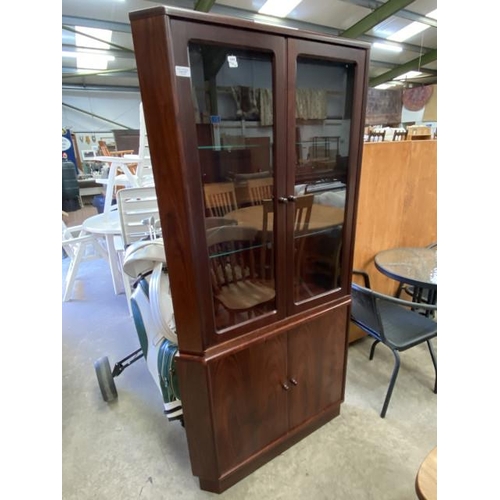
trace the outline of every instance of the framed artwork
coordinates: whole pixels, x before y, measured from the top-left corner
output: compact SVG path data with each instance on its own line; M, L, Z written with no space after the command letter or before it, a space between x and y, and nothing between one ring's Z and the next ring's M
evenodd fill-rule
M366 125L377 125L398 124L401 122L402 110L402 93L401 89L379 89L369 88L367 98L366 118L365 121Z

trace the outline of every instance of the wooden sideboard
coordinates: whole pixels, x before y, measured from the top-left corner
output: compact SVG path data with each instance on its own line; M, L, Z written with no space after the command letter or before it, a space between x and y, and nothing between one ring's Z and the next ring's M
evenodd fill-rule
M425 246L437 240L437 140L409 141L364 143L354 251L354 268L364 270L370 273L372 288L383 293L394 294L397 288L397 283L383 275L374 266L374 256L380 251L394 247L411 246ZM351 342L365 335L351 323L349 338Z

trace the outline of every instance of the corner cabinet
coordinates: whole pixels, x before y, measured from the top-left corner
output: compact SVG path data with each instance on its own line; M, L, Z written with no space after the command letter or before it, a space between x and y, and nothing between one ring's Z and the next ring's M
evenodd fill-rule
M340 413L344 395L354 234L366 99L369 45L324 35L173 8L157 7L129 13L162 228L179 344L177 367L192 470L204 490L220 493Z

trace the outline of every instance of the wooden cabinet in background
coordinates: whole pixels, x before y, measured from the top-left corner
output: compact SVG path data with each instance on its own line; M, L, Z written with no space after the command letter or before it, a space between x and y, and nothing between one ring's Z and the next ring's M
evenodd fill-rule
M437 240L437 141L431 140L415 141L386 141L378 143L365 143L361 172L354 258L354 267L370 274L372 288L383 293L393 295L396 291L398 283L379 272L374 265L374 257L379 251L399 247L424 247ZM349 338L352 342L365 334L357 327L352 325Z
M428 140L432 138L432 131L431 127L425 126L418 126L414 125L412 126L408 126L407 129L408 134L407 135L408 140Z
M359 172L361 160L369 45L355 41L172 8L157 7L130 13L135 53L168 267L179 346L177 365L192 472L199 477L201 489L220 493L337 415L344 397L350 291ZM328 187L320 194L299 194L300 180L296 176L296 128L300 127L300 137L331 136L324 123L296 119L295 93L319 82L326 92L335 91L349 100L341 140L344 147L346 194L340 207L321 203L328 198ZM241 95L261 96L252 109L253 128L266 115L266 138L253 137L242 123L245 148L230 149L203 125L197 125L195 116L223 116L219 88L227 88L229 79L245 90ZM206 219L205 186L228 181L228 172L243 168L250 175L268 167L272 182L272 197L235 210L221 193L217 212L224 217ZM332 248L327 275L312 272L311 262L319 240Z

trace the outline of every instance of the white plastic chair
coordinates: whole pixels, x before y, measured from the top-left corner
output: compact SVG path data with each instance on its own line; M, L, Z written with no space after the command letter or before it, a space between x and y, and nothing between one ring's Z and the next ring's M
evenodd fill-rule
M85 232L81 225L68 227L62 220L62 247L69 259L71 258L65 281L65 290L63 296L63 302L71 300L75 281L77 277L78 269L81 262L99 258L108 259L108 255L106 249L95 235Z
M130 314L132 314L130 301L132 293L130 276L125 273L123 267L123 261L126 249L133 243L137 241L149 239L155 239L161 236L161 231L156 191L154 186L148 187L138 187L121 189L117 194L117 207L119 214L121 229L121 237L119 242L115 237L115 246L118 250L124 287Z
M138 154L123 154L124 158L137 161L137 168L134 176L137 186L145 187L146 186L154 186L154 180L151 167L151 161L149 155L149 151L147 139L147 133L142 102L139 104L139 111L140 115L139 120L139 143ZM131 187L123 173L116 176L116 183L123 182L125 186Z

